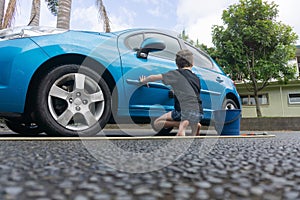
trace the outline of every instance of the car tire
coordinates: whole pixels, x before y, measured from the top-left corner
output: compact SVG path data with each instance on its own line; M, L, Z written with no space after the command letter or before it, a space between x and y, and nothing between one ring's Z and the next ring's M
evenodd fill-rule
M5 123L8 128L14 132L22 135L29 136L35 136L43 132L43 131L37 124L33 123L16 122L16 121L5 120Z
M239 109L238 108L238 107L235 101L231 99L225 99L223 102L222 108L225 110Z
M44 128L48 135L69 136L93 136L100 132L105 126L111 115L112 102L110 90L102 77L94 71L84 66L72 64L68 64L59 66L47 72L40 83L37 90L36 103L37 107L36 114L38 122Z

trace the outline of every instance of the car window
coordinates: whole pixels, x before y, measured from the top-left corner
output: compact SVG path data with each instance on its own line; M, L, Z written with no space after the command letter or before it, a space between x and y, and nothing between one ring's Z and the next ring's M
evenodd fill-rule
M142 43L144 39L144 35L143 33L139 33L139 34L132 35L127 38L126 39L126 43L125 41L126 46L130 49L138 49L140 48Z
M177 39L163 34L153 33L146 33L145 35L145 39L148 38L156 38L160 39L165 42L166 48L162 51L154 52L152 52L148 55L157 56L162 58L169 59L175 61L176 54L181 48L178 40Z
M175 38L163 34L155 33L150 33L142 34L144 33L140 33L138 34L132 35L126 38L125 45L130 49L139 49L144 39L149 38L156 38L160 39L165 42L166 47L163 51L153 52L149 53L149 55L156 56L161 58L168 59L175 61L176 54L181 48L179 41Z
M126 46L131 49L136 49L140 48L141 45L143 41L144 37L142 33L134 35L128 37L126 40Z
M194 57L194 65L200 67L211 69L213 68L213 64L209 58L200 52L200 51L193 47L187 44L187 46L188 50L189 50L193 53Z

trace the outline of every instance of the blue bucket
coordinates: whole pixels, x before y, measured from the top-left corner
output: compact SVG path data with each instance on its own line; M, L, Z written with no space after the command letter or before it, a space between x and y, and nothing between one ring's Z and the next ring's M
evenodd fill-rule
M240 135L240 128L241 110L239 109L233 109L231 110L216 110L213 112L215 129L219 135Z

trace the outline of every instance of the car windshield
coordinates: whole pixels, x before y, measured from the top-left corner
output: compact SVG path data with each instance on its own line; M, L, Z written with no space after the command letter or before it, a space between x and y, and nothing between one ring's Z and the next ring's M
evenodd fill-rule
M6 29L0 31L0 41L13 39L20 38L36 36L47 35L61 33L65 32L68 30L48 27L32 26L27 26L23 27L17 27Z

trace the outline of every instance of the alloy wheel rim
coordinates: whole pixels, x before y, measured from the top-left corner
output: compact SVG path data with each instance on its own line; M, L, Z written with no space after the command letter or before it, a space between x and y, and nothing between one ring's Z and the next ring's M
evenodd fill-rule
M87 129L97 124L103 113L104 112L105 102L104 96L101 88L98 83L88 76L84 74L78 73L71 73L63 76L55 81L51 87L48 96L48 107L50 112L52 116L58 124L70 130L77 131L82 131Z
M225 109L228 110L237 109L235 105L232 103L227 103Z

